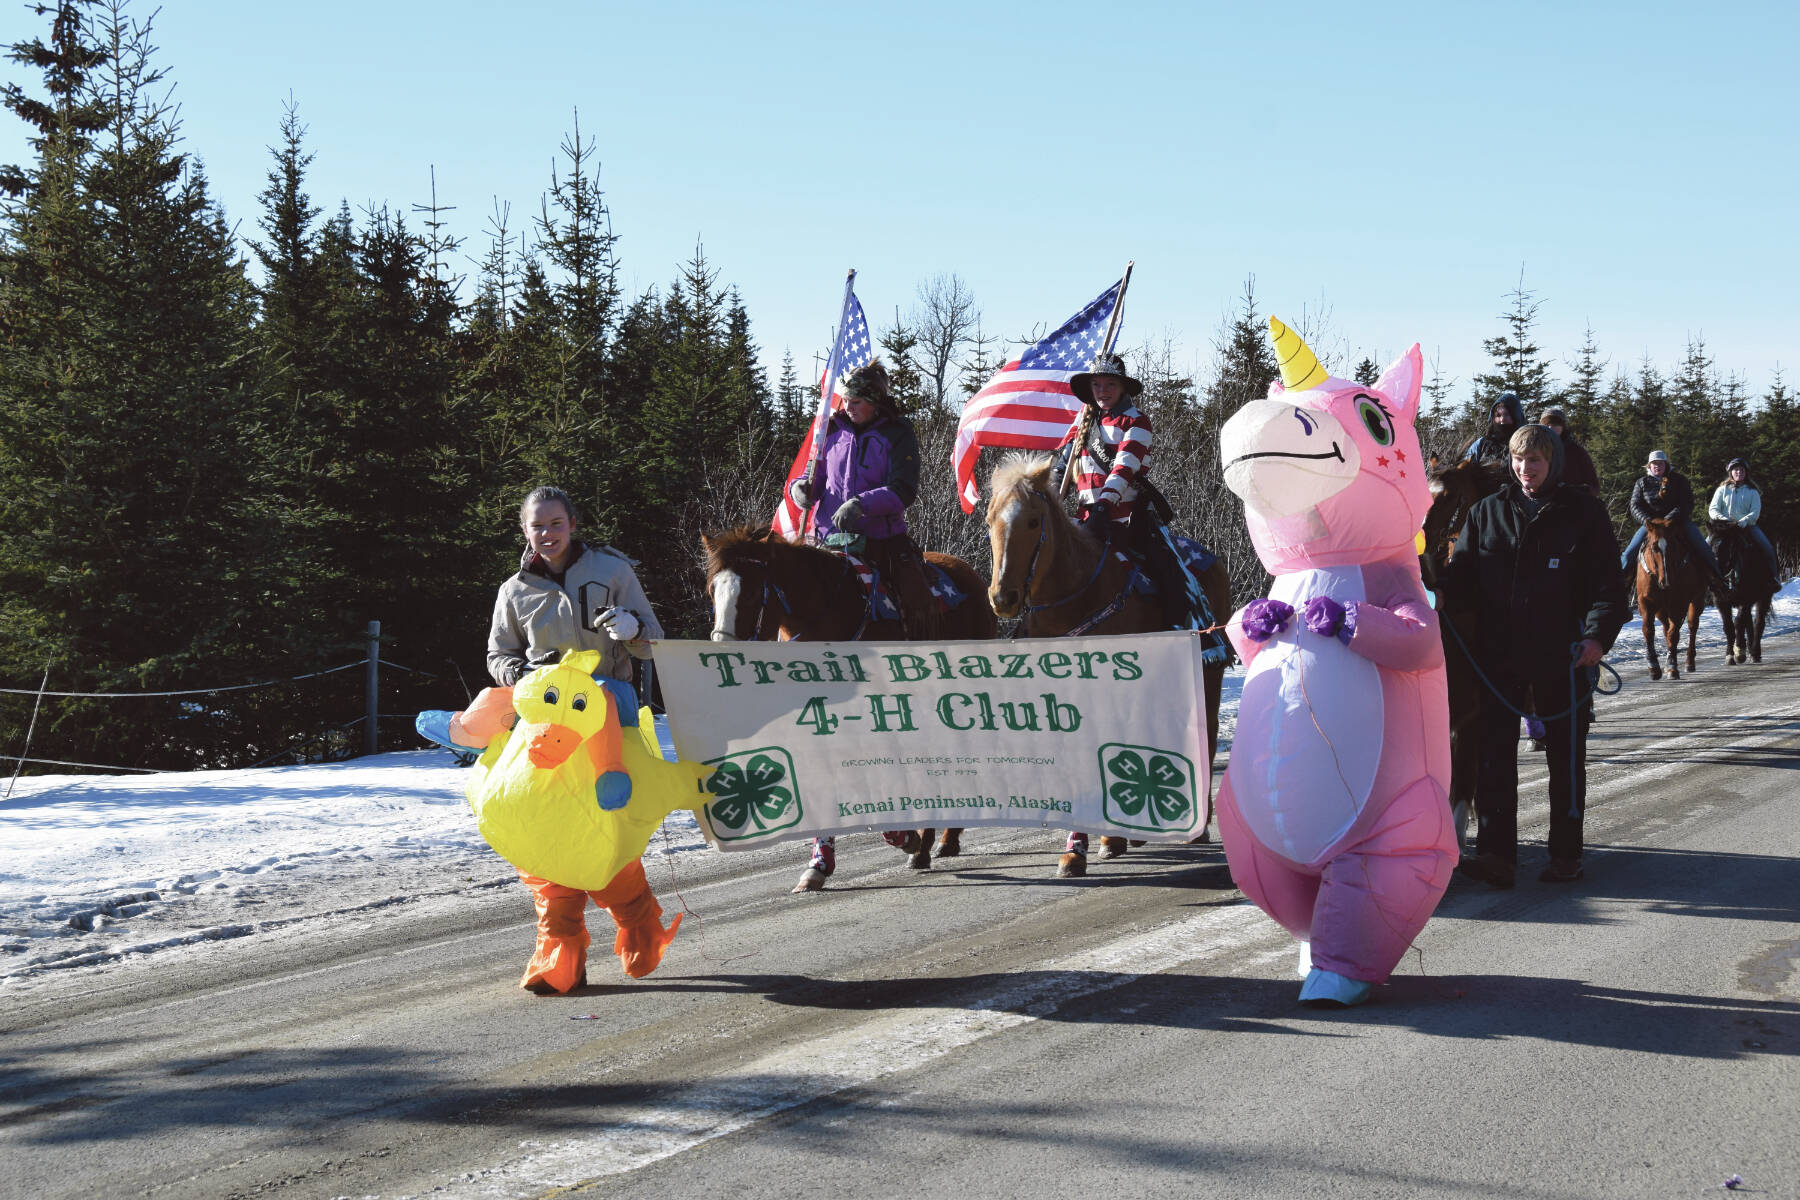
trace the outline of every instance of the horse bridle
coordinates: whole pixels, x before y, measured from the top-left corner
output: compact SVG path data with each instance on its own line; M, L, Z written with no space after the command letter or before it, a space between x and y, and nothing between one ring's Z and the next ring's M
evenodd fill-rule
M1039 604L1025 603L1022 607L1023 616L1059 607L1080 596L1097 581L1105 567L1110 549L1104 542L1095 569L1086 580L1060 599ZM1032 491L1031 496L1047 508L1040 520L1039 535L1020 586L1021 596L1029 597L1037 563L1046 538L1050 521L1047 509L1050 499L1040 492ZM1086 632L1116 613L1123 603L1122 595L1079 624L1068 637Z
M788 617L795 616L794 609L781 586L772 580L768 563L760 563L762 576L758 603L750 640L768 640L762 637L762 625L768 609L769 595L773 593L780 606L780 613ZM871 604L865 604L863 617L856 630L848 640L859 640L871 619ZM841 556L843 569L848 573L854 573L855 569L847 556ZM732 571L742 580L741 569L731 566ZM715 626L712 632L715 638L721 631ZM729 638L736 640L734 632L726 631ZM776 640L783 641L792 639L778 636ZM779 621L776 626L778 634L782 625Z
M792 617L792 608L783 590L769 578L767 567L763 567L759 598L755 612L750 640L766 640L761 637L763 619L767 612L770 593L773 592L780 605L780 612ZM735 631L722 631L715 625L712 634L714 640L737 640ZM731 567L732 572L742 581L742 573L739 568ZM723 632L725 639L718 637Z

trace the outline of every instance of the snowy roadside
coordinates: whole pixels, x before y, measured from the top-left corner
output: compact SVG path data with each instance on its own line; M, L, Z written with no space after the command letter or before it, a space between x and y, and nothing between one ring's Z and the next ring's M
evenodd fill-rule
M137 776L62 775L20 778L0 812L0 996L62 969L103 967L121 960L287 929L329 932L383 909L437 897L466 897L512 881L514 872L481 841L462 798L464 775L446 751L422 750L384 754L340 764ZM1626 626L1610 659L1628 684L1626 695L1605 703L1629 707L1632 690L1647 685L1643 645L1635 624ZM676 813L653 845L653 854L710 854L690 813ZM1800 581L1793 581L1777 596L1767 635L1800 631ZM1710 609L1700 625L1700 651L1708 671L1723 667L1723 637L1717 614ZM1220 727L1222 752L1230 745L1243 675L1235 669L1227 675Z

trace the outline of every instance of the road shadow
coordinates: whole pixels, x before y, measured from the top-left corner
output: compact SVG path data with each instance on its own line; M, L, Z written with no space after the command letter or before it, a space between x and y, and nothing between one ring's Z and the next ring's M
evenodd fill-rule
M1781 856L1598 844L1585 847L1585 878L1573 884L1536 883L1536 873L1548 862L1547 853L1537 846L1521 847L1517 888L1501 891L1457 875L1436 912L1437 918L1595 925L1618 924L1630 918L1620 907L1677 916L1800 924L1800 860Z
M1588 738L1588 765L1590 784L1604 782L1606 767L1643 765L1647 761L1645 747L1671 746L1679 748L1653 758L1668 765L1697 764L1734 767L1789 769L1800 768L1800 718L1758 715L1707 715L1704 724L1634 715L1614 722L1603 721L1595 725ZM1792 741L1787 745L1768 745L1770 740L1784 735ZM1744 744L1753 738L1758 744Z

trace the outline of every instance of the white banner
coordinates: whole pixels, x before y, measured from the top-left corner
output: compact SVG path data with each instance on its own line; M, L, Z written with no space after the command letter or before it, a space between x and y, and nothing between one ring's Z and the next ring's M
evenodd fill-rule
M784 840L868 830L987 825L1043 826L1183 843L1206 827L1210 788L1199 635L1173 632L1124 636L981 642L658 642L654 653L674 743L681 759L715 764L714 797L701 812L702 825L721 850L749 849Z

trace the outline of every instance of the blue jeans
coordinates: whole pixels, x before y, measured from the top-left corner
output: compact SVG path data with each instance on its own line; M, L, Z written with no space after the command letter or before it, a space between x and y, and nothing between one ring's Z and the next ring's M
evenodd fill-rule
M1781 577L1780 571L1772 544L1760 527L1756 525L1749 525L1745 530L1767 559L1771 572L1771 576L1779 585Z
M1699 559L1714 576L1721 574L1716 558L1697 526L1690 520L1684 520L1679 523L1689 544ZM1640 525L1627 544L1621 557L1621 568L1629 573L1646 537L1647 527ZM1769 552L1772 560L1772 548Z

